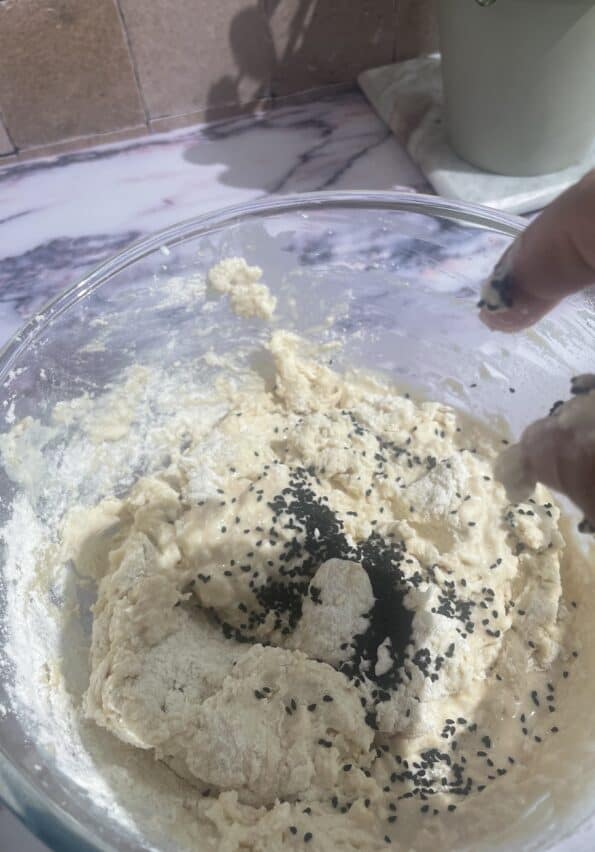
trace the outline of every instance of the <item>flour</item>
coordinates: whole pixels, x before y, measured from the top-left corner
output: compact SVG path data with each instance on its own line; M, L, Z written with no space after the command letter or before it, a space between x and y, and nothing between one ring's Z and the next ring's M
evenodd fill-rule
M415 505L417 513L425 517L441 519L450 511L454 511L467 494L468 471L460 455L454 455L439 462L423 476L408 486L404 496Z
M351 643L354 636L364 633L369 623L367 615L374 605L374 597L369 577L361 565L337 559L331 559L321 564L310 583L308 595L304 601L300 620L288 643L288 647L298 649L333 666L351 657Z

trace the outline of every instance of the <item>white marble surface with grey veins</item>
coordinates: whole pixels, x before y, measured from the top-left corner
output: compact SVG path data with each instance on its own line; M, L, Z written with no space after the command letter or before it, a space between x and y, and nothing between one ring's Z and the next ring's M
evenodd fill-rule
M409 189L428 192L428 185L399 143L359 93L348 93L302 105L281 108L259 117L243 117L120 143L5 168L0 174L0 342L6 340L26 318L36 313L47 300L133 240L198 214L272 194L341 189Z

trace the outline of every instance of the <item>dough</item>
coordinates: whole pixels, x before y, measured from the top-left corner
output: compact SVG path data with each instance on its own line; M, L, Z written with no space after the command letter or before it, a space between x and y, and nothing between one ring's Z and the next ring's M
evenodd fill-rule
M208 280L213 290L221 294L228 294L232 308L237 315L248 318L253 317L258 317L262 319L269 319L273 316L277 301L265 284L260 283L262 276L262 270L256 266L249 266L243 258L233 257L221 261L209 271Z
M486 798L518 759L525 761L556 731L556 685L571 653L566 638L567 610L561 595L560 562L564 548L557 507L541 485L521 504L511 504L492 473L499 442L442 404L414 401L371 377L333 373L321 353L293 334L277 330L269 342L274 382L214 383L212 405L222 413L209 431L172 438L164 469L139 480L126 496L73 512L65 524L65 548L81 570L99 575L94 617L90 684L84 701L87 716L133 747L150 750L204 795L203 817L219 835L219 849L294 849L310 842L315 849L421 848L426 824L437 815L446 820L478 796ZM220 267L209 276L218 287Z

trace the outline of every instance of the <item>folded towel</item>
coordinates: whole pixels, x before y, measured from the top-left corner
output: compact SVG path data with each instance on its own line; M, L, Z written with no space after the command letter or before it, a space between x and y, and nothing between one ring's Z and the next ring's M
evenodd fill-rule
M506 212L523 213L536 210L545 205L595 165L595 143L583 163L552 174L529 177L504 176L483 171L459 158L449 146L443 118L442 85L439 55L435 54L365 71L358 76L359 85L372 105L423 172L438 194L448 198L487 205Z

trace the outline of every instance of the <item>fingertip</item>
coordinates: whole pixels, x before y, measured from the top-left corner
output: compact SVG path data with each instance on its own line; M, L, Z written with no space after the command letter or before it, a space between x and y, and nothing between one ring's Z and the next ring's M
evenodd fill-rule
M524 317L512 310L492 311L482 308L479 313L479 319L486 327L492 331L498 331L506 333L512 333L523 330L529 324Z
M563 446L562 433L557 417L546 417L531 424L525 431L521 439L525 461L535 480L543 482L547 486L559 490L563 490L560 472L559 455L560 447Z
M519 285L515 292L514 304L510 307L502 307L492 310L484 306L480 308L479 317L483 324L491 330L507 333L515 333L528 328L540 320L555 306L555 302L548 302L540 300L525 293Z
M544 316L547 312L547 308L543 304L529 303L521 295L513 308L507 308L494 311L484 308L480 310L479 317L483 324L491 330L507 333L515 333L528 328Z

